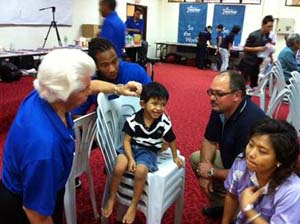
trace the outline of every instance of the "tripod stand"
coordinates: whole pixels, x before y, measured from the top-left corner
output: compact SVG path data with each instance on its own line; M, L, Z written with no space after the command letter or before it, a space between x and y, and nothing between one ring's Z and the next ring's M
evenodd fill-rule
M40 11L47 9L52 9L52 14L53 20L52 20L45 38L44 41L42 48L44 48L48 38L51 28L54 27L56 31L56 34L59 46L62 47L62 43L60 37L57 26L55 19L55 13L56 7L52 6L53 7L49 7L40 9Z

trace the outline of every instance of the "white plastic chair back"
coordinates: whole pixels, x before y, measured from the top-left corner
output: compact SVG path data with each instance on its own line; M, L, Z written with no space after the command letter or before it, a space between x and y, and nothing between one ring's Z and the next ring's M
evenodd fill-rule
M272 74L272 72L268 72L268 73L263 76L263 77L259 82L256 90L253 94L254 96L258 96L260 99L260 108L264 111L266 111L267 106L266 105L266 93L267 85L269 82L270 77Z
M283 102L284 97L288 96L290 92L290 91L287 87L279 92L275 98L269 106L267 112L266 111L267 116L271 117L272 118L277 118L280 107Z
M290 120L291 124L294 126L297 131L299 138L300 136L300 73L296 71L292 72L291 73L292 77L290 79L290 97L290 109L291 113Z
M281 65L279 61L277 61L279 60L275 61L271 72L273 75L270 76L269 86L270 98L269 105L271 105L275 99L277 95L281 90L285 88L286 84L283 71Z
M88 183L89 187L91 200L95 219L99 219L99 215L97 210L95 193L89 161L89 157L93 142L95 137L96 131L96 113L94 112L78 118L74 121L75 143L75 149L72 167L68 180L65 187L64 206L65 207L66 221L67 224L77 224L76 207L76 199L75 178L85 173L87 174Z
M183 208L185 172L185 168L178 169L173 160L170 150L168 150L158 155L158 171L152 173L148 173L148 175L143 194L138 205L138 209L146 215L147 224L154 224L161 223L161 219L165 211L176 201L175 223L181 223ZM114 162L116 155L116 150L120 145L123 140L122 128L124 124L126 117L139 110L139 98L120 96L119 98L109 101L107 97L101 93L98 96L98 105L97 112L98 116L97 123L98 131L97 138L104 157L105 157L105 166L108 171L108 175L106 183L105 190L102 200L102 206L104 206L108 195L110 180L113 170L112 162ZM119 192L117 196L118 200L118 219L121 220L122 213L126 210L124 206L129 206L133 195L134 177L131 173L126 172L123 177L119 188ZM103 222L108 220L102 219ZM184 156L180 156L184 160ZM113 151L108 153L107 151Z

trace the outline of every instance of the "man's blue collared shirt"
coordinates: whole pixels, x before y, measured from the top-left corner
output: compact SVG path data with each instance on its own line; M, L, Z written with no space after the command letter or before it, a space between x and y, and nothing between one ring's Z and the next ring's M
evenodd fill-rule
M125 23L126 27L132 29L137 29L139 30L139 34L142 34L143 33L144 25L144 21L141 19L139 19L135 22L133 17L129 17ZM129 31L128 34L131 35L138 34L135 32Z
M125 48L125 25L118 15L115 11L113 11L107 16L106 16L102 26L101 31L99 36L100 38L104 38L111 41L114 45L116 49L116 52L119 58L122 57L123 51L124 46Z

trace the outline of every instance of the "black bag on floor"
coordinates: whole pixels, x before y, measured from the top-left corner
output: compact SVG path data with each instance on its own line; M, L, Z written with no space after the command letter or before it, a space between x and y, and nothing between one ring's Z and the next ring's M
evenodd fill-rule
M4 61L0 61L0 77L3 82L11 82L20 80L20 79L22 75L21 71L19 70L17 66L7 61L3 60Z

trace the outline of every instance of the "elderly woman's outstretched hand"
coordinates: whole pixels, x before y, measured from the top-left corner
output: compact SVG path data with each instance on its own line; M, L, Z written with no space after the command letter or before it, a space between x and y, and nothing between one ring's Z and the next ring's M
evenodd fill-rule
M142 91L142 84L134 81L130 81L126 84L121 86L116 87L118 88L117 91L120 95L135 96L140 96L140 95Z

